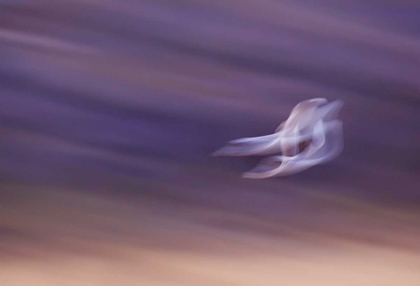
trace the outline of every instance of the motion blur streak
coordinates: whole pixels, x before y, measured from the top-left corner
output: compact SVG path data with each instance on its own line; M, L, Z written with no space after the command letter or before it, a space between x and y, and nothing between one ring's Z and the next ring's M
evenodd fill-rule
M343 103L339 101L328 103L325 98L316 98L301 102L294 107L288 119L280 124L274 134L264 136L249 138L244 138L231 141L219 150L212 154L216 156L276 155L262 160L257 167L248 172L243 175L244 178L263 179L278 176L292 175L317 165L330 161L338 156L341 152L343 147L342 132L342 123L337 118L339 111L342 107Z
M0 284L9 286L104 285L181 285L274 285L420 285L420 112L420 4L410 0L329 1L325 0L234 0L113 1L107 0L0 0ZM339 117L343 124L344 152L334 160L293 176L263 180L245 180L239 175L256 165L262 158L233 158L208 156L227 142L244 136L255 137L271 134L297 103L311 98L321 98L346 102Z

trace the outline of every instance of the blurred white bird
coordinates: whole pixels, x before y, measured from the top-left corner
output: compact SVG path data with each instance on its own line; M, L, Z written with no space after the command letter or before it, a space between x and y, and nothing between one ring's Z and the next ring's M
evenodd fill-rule
M338 100L328 103L326 99L322 98L316 98L301 102L293 109L288 119L277 128L274 134L258 137L238 139L231 141L224 147L212 154L215 156L236 156L265 155L282 154L263 159L258 166L250 171L243 174L243 178L251 178L258 179L295 174L318 164L324 163L333 159L341 153L343 147L342 130L342 122L336 119L344 103Z

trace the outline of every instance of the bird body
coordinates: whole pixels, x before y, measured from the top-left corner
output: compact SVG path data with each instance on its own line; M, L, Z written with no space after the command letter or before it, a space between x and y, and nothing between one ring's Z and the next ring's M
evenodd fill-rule
M274 134L264 136L238 139L231 141L225 146L214 153L213 156L235 156L268 155L280 154L263 159L258 166L243 175L244 178L251 178L258 179L295 174L311 167L331 160L338 156L342 150L343 146L342 133L342 122L336 119L344 103L338 100L329 103L325 98L314 98L300 103L293 109L288 119L279 125Z

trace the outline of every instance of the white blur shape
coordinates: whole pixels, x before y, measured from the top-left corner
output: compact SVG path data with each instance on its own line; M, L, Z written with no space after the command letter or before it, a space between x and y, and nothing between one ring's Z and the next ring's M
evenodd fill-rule
M288 119L279 125L274 134L265 136L239 139L231 141L225 146L212 154L215 156L241 156L264 155L275 155L262 160L253 170L243 174L243 178L261 179L279 176L291 175L305 170L316 165L330 161L338 156L341 152L343 148L342 122L337 119L339 113L344 104L341 100L329 102L324 98L315 98L300 102L292 111Z

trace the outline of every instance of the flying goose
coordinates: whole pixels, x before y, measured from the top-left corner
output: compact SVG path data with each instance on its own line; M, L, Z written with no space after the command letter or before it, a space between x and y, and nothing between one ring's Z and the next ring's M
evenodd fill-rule
M341 153L343 147L342 130L342 122L336 119L344 103L338 100L329 103L325 98L315 98L300 102L292 111L287 120L280 124L273 134L264 136L248 138L244 138L231 141L225 146L212 154L215 156L238 156L267 155L282 154L269 157L261 161L259 165L250 171L243 174L244 178L262 179L277 176L282 176L295 174L316 165L324 163L333 159Z

